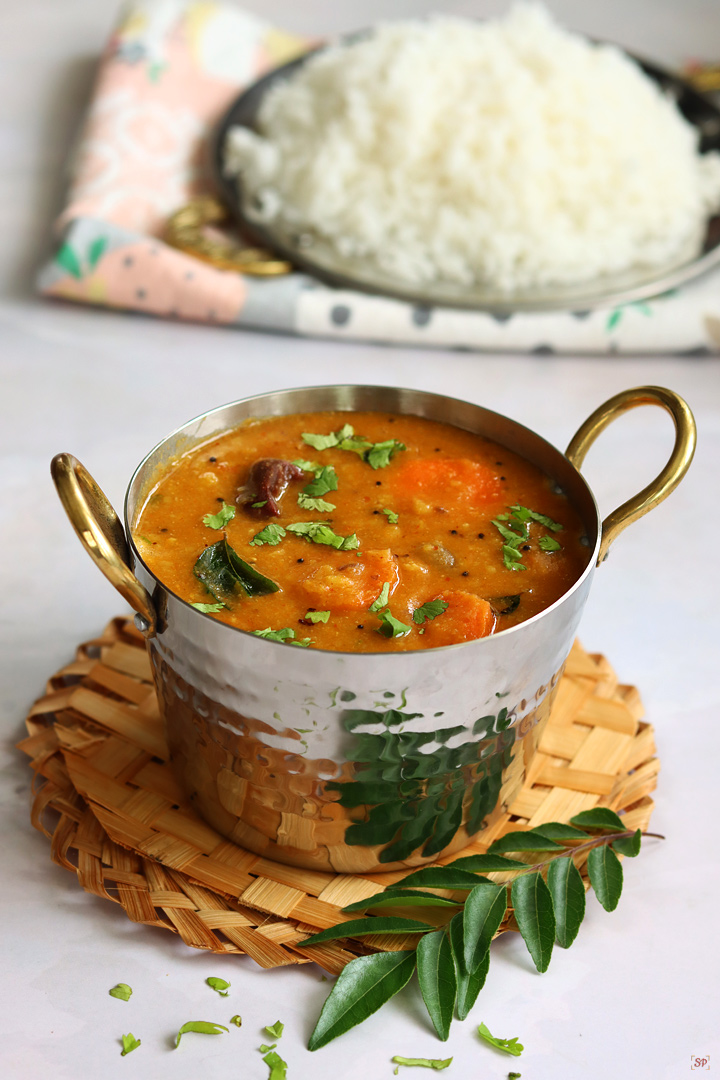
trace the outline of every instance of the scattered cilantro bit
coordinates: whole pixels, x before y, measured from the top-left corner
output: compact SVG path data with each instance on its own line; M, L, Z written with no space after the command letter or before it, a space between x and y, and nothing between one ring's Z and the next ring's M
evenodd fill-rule
M304 459L297 459L292 461L292 463L304 471L313 472L321 468L317 463Z
M442 1059L418 1058L409 1058L396 1055L390 1060L398 1066L423 1066L438 1071L446 1069L452 1062L454 1058ZM398 1074L397 1066L393 1073Z
M329 513L336 509L336 504L331 503L321 498L315 498L308 495L301 491L298 495L298 506L302 509L310 510L320 513Z
M515 505L510 508L513 517L519 522L524 524L529 521L533 521L542 525L554 532L562 531L563 526L545 515L538 513L520 505Z
M287 525L287 532L303 537L311 542L328 545L339 550L353 550L359 547L358 537L354 533L347 537L343 537L336 534L328 522L298 522Z
M266 505L267 505L267 500L263 500L261 501L255 502L251 504L252 509L253 508L260 508Z
M337 475L333 466L321 466L314 470L314 474L315 478L303 489L305 493L311 496L320 496L338 489L338 480Z
M260 546L267 544L274 546L278 544L286 534L285 528L274 523L269 523L249 541L251 546Z
M490 1032L484 1023L481 1022L478 1028L478 1032L485 1041L496 1048L514 1056L520 1056L524 1048L523 1045L518 1042L518 1038L505 1039L494 1037Z
M503 561L506 568L512 570L523 571L528 568L523 564L519 547L527 545L529 538L529 523L534 522L554 532L561 531L564 527L547 516L520 505L515 505L510 508L510 514L500 514L491 523L497 528L505 542L502 547ZM547 551L557 551L562 547L557 540L549 535L545 535L538 540L538 544L541 549Z
M264 1054L268 1053L270 1051L275 1049L277 1045L277 1042L269 1045L264 1043L259 1046L259 1051Z
M411 632L412 627L402 623L393 616L388 607L384 610L376 613L381 622L377 632L386 637L391 638L398 638L403 637Z
M399 515L391 510L387 508L383 508L380 512L387 517L390 524L396 524L399 519Z
M374 444L367 452L364 458L373 469L386 468L395 452L406 450L406 446L397 440L393 439Z
M437 599L426 602L413 612L413 622L419 625L423 624L427 620L431 621L446 611L449 606L447 602L441 599Z
M330 617L331 613L330 611L307 611L304 618L314 624L321 623L327 623Z
M335 447L339 449L355 452L374 469L385 468L395 453L406 449L405 445L397 440L393 439L373 444L365 437L355 435L354 429L350 424L346 424L336 432L332 432L327 435L307 433L302 434L303 440L317 450L323 450Z
M231 984L223 979L218 977L208 977L205 981L210 987L223 997L227 997L228 995L229 988Z
M287 1063L282 1059L272 1050L263 1057L263 1061L267 1064L270 1070L268 1080L287 1080Z
M121 1035L123 1048L121 1052L121 1056L125 1056L138 1048L141 1044L141 1040L135 1038L131 1033Z
M552 536L547 535L540 538L537 545L543 550L549 552L560 550L562 545Z
M191 606L204 613L216 613L225 609L226 605L222 603L192 603Z
M284 1030L284 1024L278 1020L272 1025L265 1026L264 1030L269 1034L271 1038L280 1039Z
M380 593L370 606L368 611L377 612L386 607L389 601L389 596L390 582L384 582Z
M311 638L299 639L295 640L295 631L291 628L282 628L278 630L273 630L269 627L262 630L250 631L254 635L265 639L280 642L285 642L302 647L308 647L311 643Z
M509 1072L508 1075L507 1080L521 1080L521 1074L516 1072Z
M336 432L332 432L327 435L308 433L302 433L303 440L317 450L325 450L337 446L343 441L351 439L354 434L354 430L351 425L346 424Z
M124 983L118 983L116 986L109 990L109 995L124 1001L128 1001L133 992L130 986Z
M223 1026L213 1022L195 1021L189 1021L183 1025L179 1030L176 1037L176 1048L179 1046L182 1035L191 1032L212 1035L218 1035L223 1032L227 1033L229 1029Z
M239 1014L235 1014L231 1019L230 1022L236 1026L241 1027L242 1025L242 1019Z
M236 511L235 507L228 505L223 501L221 510L214 514L206 514L203 518L203 523L208 527L217 530L225 528L229 521L235 517Z

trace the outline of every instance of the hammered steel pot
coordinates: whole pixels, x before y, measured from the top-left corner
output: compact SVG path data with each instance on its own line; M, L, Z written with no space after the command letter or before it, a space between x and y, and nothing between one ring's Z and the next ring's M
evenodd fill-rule
M689 408L676 394L658 387L643 387L621 393L600 407L580 428L564 455L528 428L484 408L437 394L387 387L335 386L280 391L229 404L192 420L160 442L141 463L130 481L125 504L125 529L95 481L72 455L58 454L51 466L60 497L82 542L97 564L136 610L136 624L145 634L174 768L195 809L224 836L255 853L298 866L348 873L410 868L456 851L513 804L537 746L598 565L618 531L665 498L685 474L694 453L695 427ZM557 602L529 620L493 636L430 650L352 654L315 649L296 650L216 621L169 591L144 563L133 541L133 528L147 496L162 469L180 455L253 417L328 410L379 411L418 415L482 434L535 463L564 491L584 522L588 555L586 571ZM601 522L593 495L579 470L589 445L614 417L642 404L660 405L672 415L677 433L671 459L654 482Z

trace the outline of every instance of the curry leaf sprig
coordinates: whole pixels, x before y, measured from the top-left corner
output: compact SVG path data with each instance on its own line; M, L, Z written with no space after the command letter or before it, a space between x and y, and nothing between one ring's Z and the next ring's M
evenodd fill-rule
M586 857L590 885L604 909L611 911L617 906L623 882L622 866L617 855L637 856L643 836L658 836L627 828L621 817L607 808L597 808L577 814L569 824L554 821L532 829L508 833L490 846L487 853L462 857L447 865L420 868L378 894L343 908L345 913L392 907L448 907L448 921L438 928L423 921L384 913L349 920L305 939L303 947L334 940L380 934L418 935L417 949L374 953L356 958L345 966L325 1003L309 1042L309 1050L317 1050L373 1014L409 982L416 970L422 996L439 1039L447 1040L453 1015L465 1020L485 983L490 963L490 943L511 911L538 972L547 970L555 942L565 948L573 943L585 914L585 887L574 858ZM427 889L441 889L467 892L464 901L439 897ZM543 853L543 860L532 864L504 853ZM516 1040L498 1040L511 1054L521 1051ZM512 875L499 881L481 875L490 873Z
M561 544L551 533L562 531L563 526L547 516L520 505L512 505L509 514L498 514L492 523L498 530L504 542L502 547L503 561L506 569L521 571L528 569L522 562L522 555L519 549L529 547L530 524L534 523L542 526L549 531L539 538L538 545L544 552L553 552L561 549Z

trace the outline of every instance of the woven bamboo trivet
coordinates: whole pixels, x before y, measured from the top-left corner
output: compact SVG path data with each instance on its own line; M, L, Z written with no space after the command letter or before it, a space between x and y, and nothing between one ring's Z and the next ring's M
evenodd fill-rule
M417 937L389 935L303 948L303 940L311 934L356 916L343 915L342 907L367 897L404 876L402 872L353 876L304 870L276 863L239 848L204 823L185 801L171 770L144 642L129 619L116 618L96 640L80 645L75 660L49 679L47 694L32 707L26 721L29 736L19 744L42 783L36 790L31 816L33 825L50 837L52 860L75 873L84 890L122 905L130 920L172 930L189 946L224 953L245 953L266 968L314 960L334 975L352 958L370 951L413 948ZM636 688L622 685L603 656L586 654L577 642L569 657L553 710L524 786L509 812L467 849L443 861L483 851L504 832L553 820L566 821L577 812L599 805L623 812L628 828L648 828L658 769L651 725L642 722L643 708ZM421 917L415 908L406 913L429 922L445 919L441 909L424 909ZM515 928L511 916L500 930Z

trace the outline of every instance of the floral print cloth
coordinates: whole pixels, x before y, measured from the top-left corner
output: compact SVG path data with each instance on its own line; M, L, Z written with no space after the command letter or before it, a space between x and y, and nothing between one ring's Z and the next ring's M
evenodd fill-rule
M466 349L544 353L663 353L696 355L720 351L720 271L712 272L676 292L613 309L551 313L522 313L511 316L422 306L325 285L303 273L264 279L218 270L165 244L161 238L167 218L194 196L212 190L206 159L209 135L238 93L268 70L304 50L306 41L279 30L235 5L210 0L133 0L124 12L106 50L75 160L67 206L60 219L57 253L39 274L39 288L44 295L166 317L317 336Z

